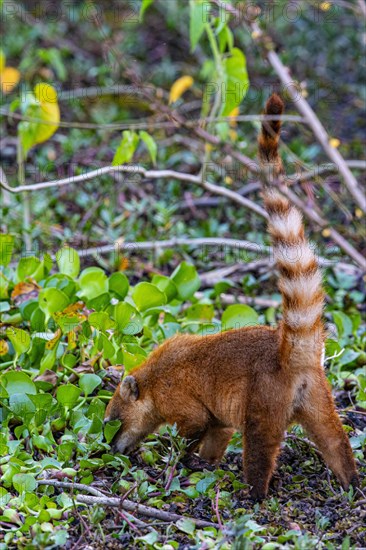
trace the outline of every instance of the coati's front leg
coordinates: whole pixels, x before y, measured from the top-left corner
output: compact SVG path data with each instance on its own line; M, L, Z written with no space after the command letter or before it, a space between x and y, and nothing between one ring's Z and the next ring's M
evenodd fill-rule
M340 419L337 413L329 387L325 376L322 376L311 389L304 405L296 415L296 422L300 423L321 452L325 462L332 470L345 490L348 490L350 485L357 487L359 483L358 475L355 461L348 437L344 430Z
M250 493L252 498L256 500L262 500L267 496L269 484L274 470L281 443L283 439L286 426L285 420L275 421L273 415L269 415L266 419L254 417L247 419L243 437L243 465L245 478L247 482L251 487Z
M201 442L199 453L199 456L204 460L212 464L216 464L220 462L224 454L228 444L234 432L233 428L228 428L217 426L210 426L208 429Z

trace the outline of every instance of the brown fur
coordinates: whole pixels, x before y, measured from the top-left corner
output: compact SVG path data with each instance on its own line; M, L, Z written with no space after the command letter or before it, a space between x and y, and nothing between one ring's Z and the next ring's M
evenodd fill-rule
M265 498L285 430L293 423L301 423L322 453L325 461L333 470L344 489L358 482L356 467L349 442L336 411L321 361L324 339L322 319L323 290L315 256L307 243L299 213L274 187L275 180L284 172L278 153L280 121L263 126L259 142L260 157L263 169L270 165L264 192L265 204L269 217L269 229L280 274L279 286L283 297L283 320L277 329L261 326L238 329L207 336L180 335L166 341L150 355L143 365L134 370L118 387L106 410L106 421L119 418L123 424L116 438L116 448L122 453L130 451L147 435L164 423L176 424L181 434L190 440L190 451L199 450L200 457L212 463L219 462L234 431L239 430L243 435L243 457L244 473L254 498ZM281 114L283 110L282 100L274 94L267 102L265 114Z

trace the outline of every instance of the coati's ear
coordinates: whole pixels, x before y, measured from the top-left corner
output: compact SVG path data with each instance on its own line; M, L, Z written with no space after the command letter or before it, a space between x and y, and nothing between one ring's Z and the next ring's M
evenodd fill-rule
M124 378L124 379L120 387L120 394L122 398L126 397L134 401L138 399L139 395L138 385L136 380L133 376L129 375Z

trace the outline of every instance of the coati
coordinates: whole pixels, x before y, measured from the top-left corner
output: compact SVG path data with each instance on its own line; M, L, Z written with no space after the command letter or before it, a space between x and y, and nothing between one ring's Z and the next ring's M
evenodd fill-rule
M330 389L323 368L324 330L322 320L324 293L322 287L322 277L314 254L305 237L301 214L275 187L284 170L278 151L281 121L263 122L259 141L259 155L262 169L266 174L263 192L265 205L269 218L269 230L279 274L279 286L283 302L283 319L277 328L258 326L235 329L209 336L179 335L164 342L138 367L119 384L106 410L105 421L119 419L123 423L115 439L115 448L122 453L128 453L146 436L164 423L176 424L181 435L190 441L190 451L198 450L201 458L211 463L219 463L234 431L239 430L243 435L243 466L246 480L251 487L251 496L255 499L265 498L285 430L293 423L301 424L322 453L325 461L333 471L344 489L358 485L358 475L350 444L335 408ZM280 115L283 111L283 100L274 93L266 103L265 114Z

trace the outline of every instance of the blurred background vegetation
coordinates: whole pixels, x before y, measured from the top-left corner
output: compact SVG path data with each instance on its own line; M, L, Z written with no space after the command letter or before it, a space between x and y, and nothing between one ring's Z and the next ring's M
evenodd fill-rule
M157 344L178 331L199 332L214 325L229 328L239 321L274 323L281 318L275 271L268 255L225 245L185 244L158 247L159 240L229 238L269 246L264 219L253 210L205 189L199 182L115 171L92 179L25 193L1 192L2 251L12 242L14 256L2 258L1 284L0 397L2 401L0 522L5 528L0 547L38 548L71 547L82 540L94 545L113 542L128 548L277 548L346 548L362 546L364 513L352 493L342 493L326 472L314 449L304 444L296 427L288 437L275 482L277 494L260 508L240 498L240 441L237 436L230 445L227 461L216 473L176 470L185 443L173 432L148 440L139 456L114 458L109 453L112 427L106 434L101 423L104 407L122 373L112 369L117 362L130 370ZM339 150L363 189L365 182L365 26L363 1L333 1L216 2L165 0L77 2L1 2L2 23L0 164L10 188L68 178L120 163L152 170L172 170L191 176L204 175L207 181L247 198L251 205L262 205L258 179L244 164L256 161L259 117L266 99L276 89L287 101L281 148L288 175L314 173L294 181L292 188L305 207L321 214L327 223L322 229L305 215L307 231L323 258L329 259L324 278L327 295L326 320L330 329L327 345L327 373L359 463L365 492L366 388L365 361L365 279L361 268L335 243L329 228L334 228L359 254L365 251L365 217L336 170L323 170L329 160L265 57L270 43L299 84L299 90L327 129L331 145ZM75 512L72 501L49 488L33 499L36 478L50 468L56 475L89 484L95 481L120 493L131 489L130 499L198 518L218 520L211 510L215 505L229 527L225 532L214 527L198 532L190 521L172 528L148 523L137 535L126 519L97 507ZM241 80L245 92L230 109L233 119L220 117L226 111L215 103L219 70ZM123 254L89 249L122 243L148 243L144 250L132 244ZM255 21L266 37L261 41L248 23ZM40 101L46 93L57 94L57 101ZM223 5L235 8L239 16L229 16ZM55 253L72 247L71 255L55 257ZM133 315L136 323L132 333L125 329ZM123 527L110 532L110 519ZM230 310L230 305L241 302L243 310ZM30 421L27 415L36 411L39 419ZM235 62L227 68L236 47ZM43 116L43 125L33 121Z

